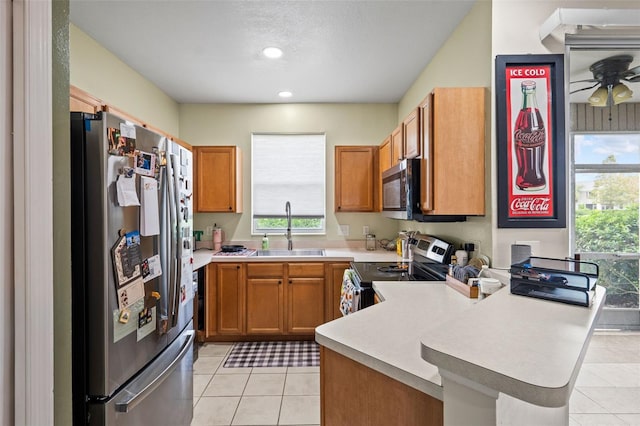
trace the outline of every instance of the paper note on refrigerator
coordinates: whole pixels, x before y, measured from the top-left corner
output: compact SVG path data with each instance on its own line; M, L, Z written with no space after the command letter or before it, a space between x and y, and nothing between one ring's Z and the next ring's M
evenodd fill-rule
M140 206L136 190L136 182L135 175L131 177L122 174L118 176L116 184L117 190L117 197L119 206L125 207L126 206Z
M118 300L118 306L121 311L128 308L131 305L144 298L145 295L144 284L142 277L138 277L129 284L117 290Z
M144 176L141 176L141 186L142 190L141 197L140 222L140 231L141 235L146 236L159 235L159 217L158 194L158 183L156 179Z

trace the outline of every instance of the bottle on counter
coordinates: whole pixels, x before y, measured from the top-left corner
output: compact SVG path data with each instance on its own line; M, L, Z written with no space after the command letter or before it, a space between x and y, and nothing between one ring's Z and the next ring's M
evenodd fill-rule
M269 248L269 240L266 233L265 233L262 239L262 250L268 250Z

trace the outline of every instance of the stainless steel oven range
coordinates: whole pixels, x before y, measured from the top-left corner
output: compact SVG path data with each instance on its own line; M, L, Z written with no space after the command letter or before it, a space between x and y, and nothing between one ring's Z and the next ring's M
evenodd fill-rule
M351 262L351 267L355 273L355 277L362 289L360 297L360 309L365 308L374 304L374 292L372 286L373 281L445 281L451 256L455 250L454 244L430 235L416 234L410 241L413 253L413 260L404 262Z

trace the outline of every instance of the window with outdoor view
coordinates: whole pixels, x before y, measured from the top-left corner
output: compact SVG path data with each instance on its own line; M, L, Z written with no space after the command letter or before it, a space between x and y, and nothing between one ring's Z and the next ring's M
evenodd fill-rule
M326 143L324 134L261 134L253 133L252 138L252 171L251 175L252 201L252 234L277 234L286 232L287 226L286 203L289 202L291 207L291 228L293 233L302 234L325 234L325 169Z
M575 203L574 232L574 240L575 252L580 255L581 260L592 261L598 264L600 269L598 284L607 288L606 306L618 308L639 308L639 221L640 133L617 133L615 134L573 134Z

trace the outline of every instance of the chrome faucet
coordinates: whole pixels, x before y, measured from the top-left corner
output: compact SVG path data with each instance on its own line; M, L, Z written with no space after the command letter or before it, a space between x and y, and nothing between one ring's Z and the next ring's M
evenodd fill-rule
M287 201L285 205L285 209L287 221L287 231L285 235L287 237L288 243L288 250L290 251L293 249L291 233L291 223L292 219L291 214L291 205L289 201Z

